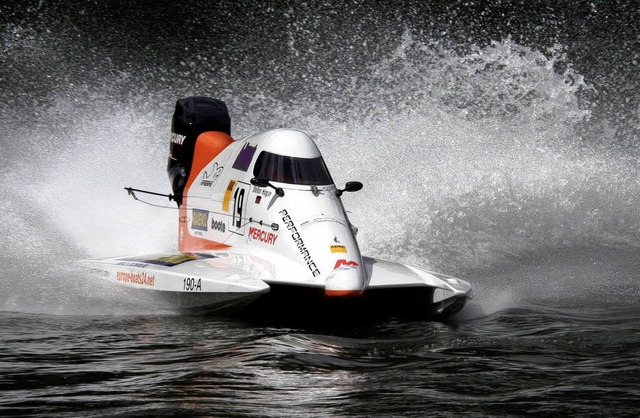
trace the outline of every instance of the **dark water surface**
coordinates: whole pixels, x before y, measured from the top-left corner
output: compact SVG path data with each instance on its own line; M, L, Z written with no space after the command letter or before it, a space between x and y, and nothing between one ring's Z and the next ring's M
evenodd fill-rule
M282 327L274 328L212 318L183 316L87 317L55 317L6 313L2 315L2 395L0 402L4 416L20 415L59 416L199 415L206 416L250 415L254 416L381 415L443 416L460 415L487 416L520 415L576 415L633 416L639 412L637 401L640 369L638 307L612 305L571 308L528 305L468 321L448 323L405 323L393 321L350 328L317 331Z
M640 6L636 0L551 2L545 1L319 1L34 1L0 3L0 416L470 416L640 416L640 283L640 172ZM364 254L400 261L463 278L474 285L474 299L450 322L409 322L391 318L379 321L324 323L320 312L313 324L254 322L208 316L185 316L142 302L73 263L77 259L170 251L177 245L176 211L131 201L122 187L170 191L165 169L174 101L189 94L221 97L229 105L234 138L277 127L298 128L314 136L336 183L361 180L365 189L343 197Z

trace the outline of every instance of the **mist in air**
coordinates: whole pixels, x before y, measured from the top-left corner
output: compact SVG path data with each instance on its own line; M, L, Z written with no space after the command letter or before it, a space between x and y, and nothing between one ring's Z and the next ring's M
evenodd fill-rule
M0 285L6 290L0 310L65 314L135 313L139 308L123 292L73 263L77 259L169 251L177 248L177 210L145 205L130 198L123 189L128 186L170 193L166 164L169 147L170 121L176 99L190 95L205 95L225 100L230 110L235 139L270 128L289 127L307 131L317 142L338 186L355 179L364 183L364 190L343 197L365 255L400 261L462 277L475 287L475 299L466 309L471 316L531 302L554 299L569 303L608 299L629 300L638 296L624 287L634 266L619 261L638 250L640 228L638 167L640 118L638 48L632 43L635 27L620 27L618 39L593 36L603 13L611 13L620 3L568 10L536 11L534 5L519 5L522 17L502 20L476 13L472 2L458 1L445 5L414 2L380 13L364 3L286 6L274 3L169 4L131 14L128 3L110 7L78 1L55 4L32 2L23 6L0 6L2 61L0 72L1 189L0 218L2 245Z

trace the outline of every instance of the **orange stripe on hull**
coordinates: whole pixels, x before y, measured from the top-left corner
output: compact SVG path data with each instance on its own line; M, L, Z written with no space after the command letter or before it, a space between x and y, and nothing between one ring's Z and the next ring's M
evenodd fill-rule
M235 141L228 134L221 132L204 132L198 136L195 146L193 159L189 177L185 186L183 199L179 211L179 251L184 252L194 252L200 250L216 250L230 247L225 244L205 239L191 235L189 231L189 218L187 213L188 201L188 193L191 186L204 168L229 145Z
M191 186L202 170L229 145L235 141L228 135L222 132L205 132L200 134L196 140L193 159L189 177L185 187L185 195L188 195L188 191Z
M362 297L364 293L362 290L333 290L325 289L325 296L330 297Z

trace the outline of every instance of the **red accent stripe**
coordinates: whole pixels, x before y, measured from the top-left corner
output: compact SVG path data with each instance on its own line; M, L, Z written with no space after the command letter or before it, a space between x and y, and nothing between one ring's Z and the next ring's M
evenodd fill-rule
M359 265L357 262L353 261L348 261L344 259L338 259L335 264L334 269L336 269L342 266L343 265L351 267L358 267Z

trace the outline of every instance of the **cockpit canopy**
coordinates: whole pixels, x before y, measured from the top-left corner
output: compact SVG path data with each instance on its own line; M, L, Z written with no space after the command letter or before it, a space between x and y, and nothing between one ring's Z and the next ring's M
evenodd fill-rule
M317 186L326 185L332 185L333 181L326 166L322 157L308 158L303 158L279 155L266 151L262 151L259 155L254 166L253 173L256 178L265 178L271 181L293 184L304 185L313 185Z

